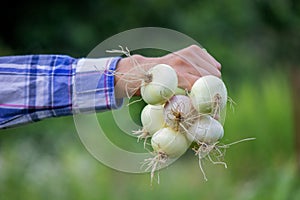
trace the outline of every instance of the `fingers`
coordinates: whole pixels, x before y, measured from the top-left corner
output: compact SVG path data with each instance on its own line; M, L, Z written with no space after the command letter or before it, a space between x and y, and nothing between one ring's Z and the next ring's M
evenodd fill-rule
M196 80L203 76L209 75L213 75L221 78L221 64L209 54L206 50L199 47L200 46L192 45L188 47L176 52L171 55L173 56L168 56L171 65L176 71L178 75L179 85L180 88L190 90L192 86Z
M212 65L210 66L216 67L219 71L221 68L221 64L212 56L207 52L207 50L196 45L192 45L190 46L185 48L177 52L182 52L182 54L186 54L184 53L185 51L188 55L190 51L191 52L194 53L194 58L199 57L204 60L208 63Z
M221 65L207 53L208 52L195 45L191 46L176 52L170 57L171 64L175 69L178 68L177 71L188 72L192 74L201 76L208 75L213 75L218 77L222 77L220 71Z
M221 64L212 56L210 56L212 55L208 53L206 49L202 48L199 47L197 51L197 52L203 59L211 64L219 70L221 69ZM196 47L195 49L197 49Z
M189 92L191 89L191 88L195 82L197 79L198 81L199 76L196 76L192 74L186 73L188 74L182 74L178 76L178 87L183 89L185 90L186 88Z
M213 65L212 64L208 62L203 58L198 55L195 55L189 59L192 65L191 67L193 67L198 71L199 71L202 76L211 74L212 75L219 77L221 77L221 74L217 66ZM208 72L209 73L204 73L204 72Z

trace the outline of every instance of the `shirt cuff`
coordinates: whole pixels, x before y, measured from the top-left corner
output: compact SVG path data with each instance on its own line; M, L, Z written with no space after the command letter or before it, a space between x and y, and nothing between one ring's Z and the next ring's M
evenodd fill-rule
M121 107L123 103L123 99L118 99L115 97L114 76L117 64L121 57L112 57L110 58L101 58L97 59L87 58L83 58L78 60L76 68L76 73L73 82L73 100L72 107L73 113L104 111L112 109L116 109Z

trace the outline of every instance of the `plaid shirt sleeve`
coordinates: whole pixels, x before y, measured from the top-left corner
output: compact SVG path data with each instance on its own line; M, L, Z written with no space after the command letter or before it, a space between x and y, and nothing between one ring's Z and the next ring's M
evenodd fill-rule
M119 108L122 104L122 99L116 99L114 91L114 73L119 57L113 58L103 58L95 59L85 58L77 59L63 55L27 55L25 56L12 56L0 57L0 128L6 128L32 122L38 121L45 118L64 116L84 112L104 111L110 109Z

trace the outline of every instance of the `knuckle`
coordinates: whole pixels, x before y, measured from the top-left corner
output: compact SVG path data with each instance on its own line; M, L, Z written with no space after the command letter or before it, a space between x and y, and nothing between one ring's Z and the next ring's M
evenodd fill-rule
M197 50L202 49L197 45L194 44L189 47L193 50Z
M180 58L177 60L177 64L182 67L186 67L187 65L186 61Z
M185 60L178 56L174 56L176 57L172 57L174 58L170 60L171 64L175 66L185 67L187 65Z

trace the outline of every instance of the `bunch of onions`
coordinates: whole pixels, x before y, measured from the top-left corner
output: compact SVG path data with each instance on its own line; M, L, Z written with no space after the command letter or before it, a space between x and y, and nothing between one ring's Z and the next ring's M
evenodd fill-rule
M223 137L224 133L222 124L217 120L221 110L225 108L227 100L227 91L225 85L222 80L214 76L205 76L198 79L193 86L190 93L185 95L180 94L176 94L178 82L176 73L173 68L165 64L160 64L155 66L148 71L148 80L143 81L141 87L141 95L143 99L148 105L145 106L141 114L141 120L143 128L135 133L139 135L139 139L146 139L151 137L151 146L153 150L153 157L145 160L144 164L148 166L146 170L151 169L151 182L156 170L169 159L178 158L185 153L192 143L196 143L197 147L195 151L199 158L200 167L202 171L201 161L205 156L209 156L209 152L214 148L216 143Z
M130 93L134 93L140 88L142 99L148 104L143 110L141 114L142 129L133 132L138 135L138 140L145 139L144 146L145 147L147 138L151 138L151 144L153 151L154 157L145 160L144 164L148 165L146 170L151 169L151 182L155 171L170 158L174 159L179 157L185 153L192 143L197 145L193 149L199 160L199 165L206 181L207 179L201 164L202 159L207 157L213 164L222 164L226 167L225 163L218 159L224 155L219 149L224 148L241 141L251 140L255 138L244 139L227 145L217 146L218 142L223 137L224 133L223 125L221 123L221 116L226 107L228 99L226 86L220 78L210 75L204 76L198 79L193 85L189 93L186 92L182 93L182 89L178 88L178 81L176 72L172 67L166 64L158 64L148 70L144 70L141 65L132 58L132 63L135 65L134 70L138 70L141 74L132 73L127 73L128 76L122 76L126 83L125 84L129 83L126 88L134 92L130 92L126 91L128 98ZM131 57L129 49L124 50L121 46L121 50L114 50L109 52L123 53L127 56ZM212 150L218 153L217 161L213 161L210 155ZM133 84L132 88L128 85L139 82L139 87Z

